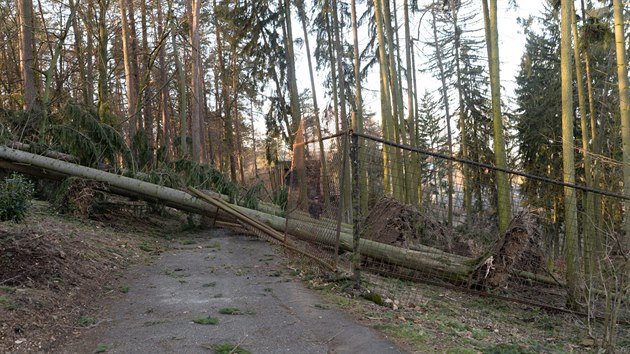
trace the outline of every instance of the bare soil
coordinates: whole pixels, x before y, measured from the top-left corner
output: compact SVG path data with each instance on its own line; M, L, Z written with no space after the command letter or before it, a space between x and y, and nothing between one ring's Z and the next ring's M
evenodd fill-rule
M36 202L30 216L22 224L0 223L0 352L25 352L50 351L59 343L87 328L97 325L92 315L98 310L92 306L96 300L109 293L118 291L115 280L129 264L147 261L165 246L166 240L157 234L169 230L176 232L181 230L182 220L174 215L167 217L137 217L132 213L123 210L103 215L101 221L87 220L57 215L46 202Z

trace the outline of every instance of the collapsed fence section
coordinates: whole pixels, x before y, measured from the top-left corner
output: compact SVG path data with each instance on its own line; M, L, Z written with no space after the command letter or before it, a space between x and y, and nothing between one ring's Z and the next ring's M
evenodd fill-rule
M532 304L599 315L609 314L613 308L619 316L628 318L629 270L628 252L622 230L624 197L616 191L607 191L561 182L548 177L531 175L517 171L493 166L490 161L472 161L406 145L363 134L350 132L321 139L297 134L289 185L289 199L286 210L287 230L302 230L301 239L312 254L315 248L319 256L331 265L353 270L356 278L367 279L372 273L409 281L421 281L480 292ZM377 291L402 301L413 302L414 292L396 282L383 281ZM497 180L503 177L509 181L508 188L498 188ZM566 202L574 204L575 209L567 208ZM501 219L509 215L507 222Z

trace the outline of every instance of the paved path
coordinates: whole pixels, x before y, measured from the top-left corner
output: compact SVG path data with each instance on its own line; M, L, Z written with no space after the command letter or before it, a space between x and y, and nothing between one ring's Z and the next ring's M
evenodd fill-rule
M69 353L78 352L85 353L94 352L98 346L110 353L197 353L212 352L215 345L226 343L237 344L253 353L403 353L376 331L357 324L332 305L326 305L316 293L304 287L300 280L294 278L283 264L282 256L276 254L270 245L256 239L222 230L213 230L204 238L197 238L195 244L183 245L178 249L163 253L153 264L133 268L127 278L128 293L111 303L107 312L100 318L106 320L62 351ZM218 318L218 325L197 325L192 320L209 317ZM243 314L237 315L220 314L220 309L236 308Z

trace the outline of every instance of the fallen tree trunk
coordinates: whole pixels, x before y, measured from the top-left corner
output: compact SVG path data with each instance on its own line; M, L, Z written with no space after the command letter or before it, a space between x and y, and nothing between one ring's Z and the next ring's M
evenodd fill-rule
M57 178L62 175L79 177L107 183L112 192L125 195L134 195L142 199L154 202L160 201L168 206L187 211L210 216L217 214L216 207L183 191L161 186L131 178L30 153L1 146L0 151L0 156L5 162L17 166L21 166L20 171L26 173L38 171L38 177L46 177L49 170ZM476 267L475 260L471 260L428 247L418 250L409 250L368 240L361 240L360 252L365 255L392 265L400 266L429 272L439 278L453 282L462 282ZM238 206L233 206L236 210L269 226L276 230L283 232L286 224L288 233L302 239L334 246L336 238L333 231L329 232L319 233L315 224L293 220L287 223L286 219ZM352 250L352 235L342 232L340 238L340 250Z

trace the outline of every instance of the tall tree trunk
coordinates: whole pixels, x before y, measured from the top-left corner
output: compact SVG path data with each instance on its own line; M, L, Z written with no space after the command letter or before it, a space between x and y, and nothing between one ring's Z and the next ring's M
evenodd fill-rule
M406 70L407 92L407 103L408 107L407 126L409 133L409 145L413 146L416 144L417 136L414 100L414 93L415 89L412 74L415 70L412 61L411 51L413 47L410 31L409 6L408 0L403 0L404 23L405 37L405 52L407 71ZM419 206L419 197L421 182L421 167L418 154L411 154L409 163L406 173L409 179L408 186L409 203L413 205Z
M313 67L307 27L307 18L304 7L304 0L298 0L296 3L298 10L298 15L302 24L302 28L305 42L306 51L311 87L317 138L319 147L320 163L321 184L325 208L329 211L330 197L327 164L327 163L324 145L322 138L322 133L317 96ZM361 90L357 90L359 96Z
M489 10L487 0L482 0L484 16L490 73L490 81L492 101L495 163L497 167L503 168L507 168L507 153L506 155L503 121L501 109L499 62L498 29L497 22L497 0L490 0L490 5ZM511 191L509 176L505 173L497 171L496 175L497 183L498 203L499 229L501 233L506 231L512 218Z
M109 122L109 95L107 61L107 54L108 38L106 16L109 5L109 0L98 0L99 7L98 12L98 33L97 56L98 78L98 109L99 121L110 124L114 122Z
M589 146L589 137L588 122L584 91L584 86L582 72L582 66L580 54L580 39L578 35L576 14L573 8L571 9L572 21L572 28L575 70L578 96L578 105L580 117L581 136L584 167L585 182L587 187L593 187L593 180L591 170L592 163ZM582 192L585 194L582 199L583 210L585 215L582 218L584 265L585 274L590 274L595 265L594 245L596 244L594 223L597 217L594 213L594 194L589 192Z
M142 109L144 113L144 132L147 151L144 152L143 163L147 164L149 168L153 168L155 156L154 152L155 148L155 140L153 132L154 128L154 113L152 105L153 99L153 92L151 76L152 62L153 59L149 47L148 40L147 10L145 1L140 1L142 42L142 65L141 69L142 75L138 75L143 78L140 92L142 100ZM162 43L156 44L162 46Z
M74 43L75 53L77 61L78 71L78 80L81 88L81 97L83 104L87 106L91 105L91 101L92 99L89 95L89 87L92 83L88 81L86 71L88 69L86 65L85 60L83 41L83 33L80 29L79 16L74 16L72 23L72 26L74 34ZM92 37L91 36L88 31L88 38Z
M561 71L562 93L562 113L563 179L565 183L575 184L575 178L574 141L573 110L571 47L571 24L572 0L562 0L561 7ZM578 229L576 192L574 188L564 187L565 233L565 242L567 273L567 283L569 287L569 303L575 305L578 298L578 274L579 270L578 261L578 245L577 241Z
M438 67L440 73L440 77L442 89L442 98L446 116L447 138L447 143L450 156L454 156L451 124L450 119L450 109L448 99L448 88L446 82L446 76L442 56L442 50L437 35L436 19L435 14L435 10L432 6L431 10L434 42ZM449 160L448 163L448 212L447 218L449 227L453 227L453 204L454 182L454 169L453 162Z
M23 85L24 103L23 107L26 112L31 111L35 106L37 93L35 88L34 67L33 40L33 19L32 0L16 0L18 13L20 46L20 62Z
M178 49L177 41L176 20L173 7L173 0L168 0L168 10L170 21L171 36L175 66L178 77L179 105L179 115L180 129L179 133L180 137L180 158L189 158L187 138L188 136L188 127L187 118L188 102L186 86L186 73L184 72L182 63Z
M287 79L289 88L291 124L289 133L292 145L301 125L301 111L299 101L295 64L294 60L295 58L292 32L290 2L289 0L280 0L280 5L284 12L283 24L284 38L286 49L285 55L287 66ZM305 168L300 168L297 172L300 183L298 203L306 203L308 197L307 193L306 174ZM297 149L303 153L305 149ZM304 161L303 156L301 161Z
M342 59L344 56L343 48L341 44L341 26L338 14L341 11L337 4L337 0L332 0L334 39L334 44L335 48L339 83L339 97L341 121L342 130L345 132L349 129L346 101L346 88L344 68ZM348 220L352 219L351 215L352 209L352 188L350 170L350 163L347 163L343 166L345 175L343 189L343 208L345 209ZM344 139L343 152L344 156L349 156L349 143L348 139Z
M360 133L364 133L363 103L362 94L360 68L360 58L358 40L358 29L356 7L355 0L351 0L351 16L353 36L354 70L355 80L356 102L355 129ZM358 171L360 191L357 191L360 197L360 211L361 215L367 215L369 198L366 162L367 164L363 138L358 140L359 146L359 171Z
M192 160L199 163L203 163L203 126L204 126L202 114L203 95L201 83L202 79L201 68L200 40L199 25L201 5L201 0L192 0L191 27L191 39L192 43L191 62L191 124L192 146Z
M129 146L133 145L133 140L136 134L137 128L137 116L135 110L137 106L137 85L135 71L134 73L135 68L132 62L135 60L135 53L131 44L132 41L127 16L127 2L131 0L119 0L119 5L121 13L121 25L122 35L123 55L127 100L127 119L129 139Z
M458 25L458 13L457 4L451 0L449 2L451 9L453 25L455 58L454 58L456 73L457 87L459 106L460 149L462 158L466 159L470 158L468 141L467 140L467 128L465 123L464 98L463 93L461 68L460 61L461 61L460 52L461 45L460 36L461 30ZM472 194L470 168L466 164L462 164L463 182L462 180L464 196L463 203L466 216L466 221L469 225L471 221L472 211Z
M397 143L401 143L406 144L405 134L402 134L401 123L404 119L404 110L398 71L398 66L395 53L396 45L393 34L394 30L391 23L391 13L389 7L389 0L383 0L379 2L381 10L385 32L386 46L388 53L388 64L390 81L390 86L393 118L392 123L393 140ZM392 173L394 198L404 202L406 197L406 182L404 172L404 158L401 149L393 149Z
M630 198L630 96L628 82L628 73L625 43L624 20L623 14L624 6L622 0L613 0L614 14L617 69L620 110L621 127L623 151L623 175L624 195ZM623 243L626 248L630 248L630 201L626 200L624 203L625 216L624 225L625 235Z
M170 101L167 77L167 64L165 56L165 46L160 46L158 54L159 70L158 78L160 89L160 99L159 104L160 118L159 141L160 147L163 152L163 161L168 162L172 156L172 152L170 130ZM165 34L164 32L162 8L162 0L156 0L157 8L157 29L158 37L162 38Z
M392 102L390 92L390 80L388 67L388 62L386 50L386 41L384 31L383 14L381 10L381 0L373 0L376 25L379 54L380 87L381 97L381 110L383 137L391 140L393 127ZM384 145L382 154L383 156L383 181L385 194L393 194L392 180L391 151L392 150L389 146Z

